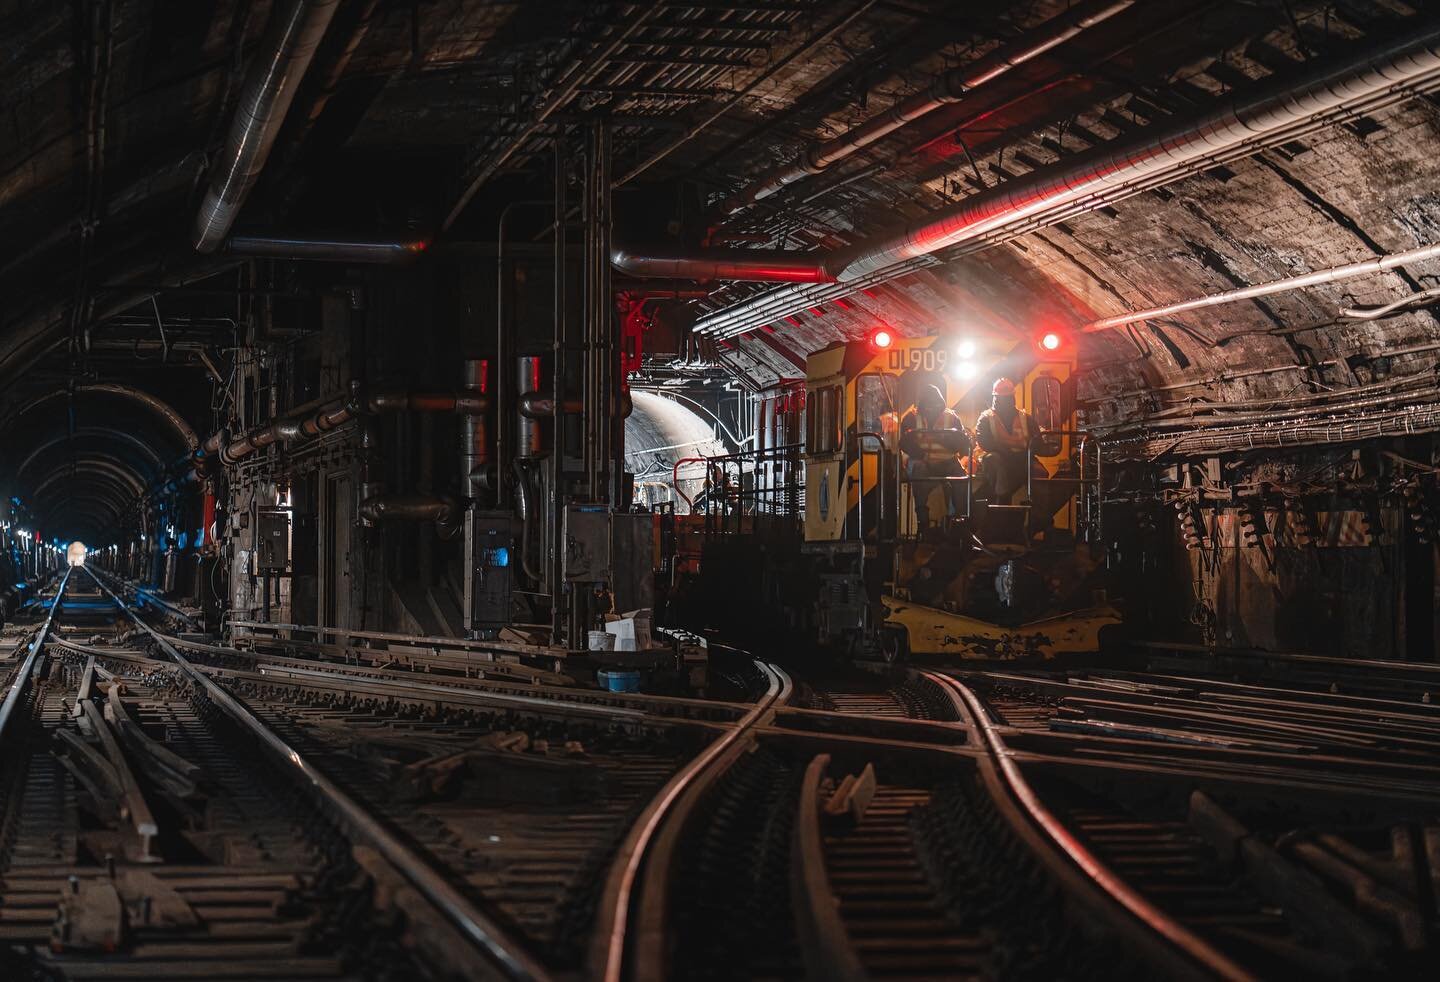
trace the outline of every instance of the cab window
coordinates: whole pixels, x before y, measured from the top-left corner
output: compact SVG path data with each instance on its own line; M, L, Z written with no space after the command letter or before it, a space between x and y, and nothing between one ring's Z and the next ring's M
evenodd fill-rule
M896 379L892 376L866 372L857 379L857 432L867 432L880 434L887 449L893 449L898 428L898 412L896 396ZM873 449L875 444L871 441L864 449Z
M1061 394L1059 381L1050 376L1039 376L1032 381L1030 391L1031 415L1041 431L1052 431L1062 428L1061 411Z
M810 453L828 453L837 450L841 446L843 429L843 387L837 384L823 386L812 390L806 406L807 436L807 445Z

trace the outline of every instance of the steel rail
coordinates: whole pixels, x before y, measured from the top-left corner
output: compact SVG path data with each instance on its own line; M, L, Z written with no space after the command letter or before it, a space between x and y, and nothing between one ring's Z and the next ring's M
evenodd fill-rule
M472 687L458 686L402 680L366 679L343 673L258 662L250 674L278 681L289 679L312 682L317 685L332 684L349 691L363 691L376 694L408 694L484 706L505 706L514 711L524 709L573 717L592 716L615 723L660 720L641 710L539 697L531 697L489 692ZM238 670L219 668L219 672L226 673Z
M672 696L607 692L574 686L523 681L500 674L477 677L388 668L375 664L328 661L321 659L263 653L250 649L230 648L168 635L167 640L180 648L214 656L247 659L260 674L294 671L298 674L357 680L371 684L416 687L421 691L477 693L482 697L536 707L542 703L596 708L611 716L625 718L730 723L751 711L751 703ZM375 656L384 655L383 649L374 649ZM308 642L296 642L298 648L308 646Z
M792 837L793 850L791 866L792 902L802 953L802 960L809 977L844 982L863 982L869 978L853 939L840 912L840 902L834 891L826 864L819 803L820 787L831 759L830 754L817 754L807 766L800 789L799 810Z
M550 974L497 924L454 887L431 863L407 846L357 802L269 728L242 703L190 663L167 639L146 622L91 571L85 568L100 589L185 672L196 685L235 722L251 732L334 819L386 859L406 881L427 899L464 938L474 945L508 979L548 979Z
M1068 885L1097 889L1131 916L1131 926L1140 928L1146 936L1163 942L1163 952L1180 959L1179 965L1195 973L1239 980L1253 980L1254 975L1160 909L1114 872L1049 810L1027 780L995 724L990 719L982 702L968 686L949 676L929 671L922 676L945 691L970 732L978 734L986 756L980 760L993 766L996 780L985 782L1007 820L1016 817L1011 805L1018 806L1028 826L1022 829L1010 823L1032 848L1039 842L1050 858L1062 859L1066 865L1045 864L1068 880ZM1071 873L1082 872L1085 877L1063 876L1067 864Z
M16 708L28 686L52 628L57 611L63 604L63 599L73 567L67 567L61 579L46 619L30 643L27 654L0 706L0 741L2 741Z
M743 748L742 738L752 729L764 724L772 717L776 708L789 700L793 687L788 674L767 663L756 663L767 678L767 690L749 713L713 742L671 778L641 814L619 849L617 860L611 866L597 914L597 923L592 936L591 976L604 982L620 982L624 978L626 957L632 943L631 912L641 891L636 889L642 867L647 865L646 881L652 881L657 870L662 876L669 872L657 846L664 835L668 847L678 838L677 823L672 822L682 797L692 798L724 770L716 765L726 756Z

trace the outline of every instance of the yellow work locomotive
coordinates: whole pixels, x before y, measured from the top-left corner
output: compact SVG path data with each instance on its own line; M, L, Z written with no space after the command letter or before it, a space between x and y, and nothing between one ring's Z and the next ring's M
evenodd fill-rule
M907 654L992 659L1048 658L1098 649L1100 629L1120 620L1104 594L1093 546L1101 542L1099 484L1103 465L1096 442L1077 430L1073 345L1061 331L1046 331L1031 339L1005 341L939 336L907 338L882 328L864 339L833 345L808 357L805 378L804 505L802 548L820 582L814 615L820 637L895 659ZM1015 406L1028 428L1000 454L989 454L971 439L998 378L1013 380ZM934 387L944 398L948 432L926 430L914 407ZM1019 456L1020 480L1003 487L994 479L1003 462ZM932 467L916 466L915 457L929 455ZM950 431L965 428L963 441Z

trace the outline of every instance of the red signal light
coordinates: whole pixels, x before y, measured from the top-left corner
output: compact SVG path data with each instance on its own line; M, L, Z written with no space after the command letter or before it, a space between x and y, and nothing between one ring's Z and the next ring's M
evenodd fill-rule
M884 350L889 348L893 342L893 335L887 330L882 329L875 332L872 336L871 340L873 345L878 349Z
M1040 344L1043 349L1051 352L1056 351L1062 346L1063 340L1059 334L1054 332L1046 332L1040 339Z

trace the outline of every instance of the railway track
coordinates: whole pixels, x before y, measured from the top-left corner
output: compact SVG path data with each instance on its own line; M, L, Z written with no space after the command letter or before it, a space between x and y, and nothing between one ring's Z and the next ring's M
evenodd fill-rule
M913 681L931 707L942 694L969 748L759 728L752 734L755 748L696 792L700 805L671 819L675 848L643 857L643 899L668 906L667 916L635 931L607 966L613 979L800 977L835 979L1067 977L1072 978L1422 978L1435 935L1434 899L1440 832L1434 798L1408 809L1385 796L1367 797L1318 781L1314 770L1293 772L1289 785L1258 793L1252 783L1059 759L1018 750L1006 740L1023 729L1001 722L1003 708L1057 704L1005 689L998 708L953 678L933 672ZM891 717L881 691L851 704L861 716L873 699ZM1296 826L1296 814L1313 816L1314 826Z
M237 752L233 721L222 718L204 684L182 685L174 671L113 671L72 651L46 659L46 644L61 633L68 607L87 608L89 616L74 619L83 630L127 616L127 609L102 589L83 591L84 571L71 570L62 581L46 621L37 632L15 681L36 680L27 686L12 685L6 699L32 717L6 729L4 744L28 749L7 783L5 849L0 928L12 972L59 978L362 978L376 974L364 966L381 964L409 978L440 977L444 962L409 951L400 929L439 920L414 898L403 923L372 900L382 878L406 881L399 865L413 859L394 849L382 862L364 851L383 848L384 839L303 797L262 755Z
M1000 707L991 705L954 677L931 675L936 684L948 687L968 724L984 738L983 775L1015 805L1011 824L1043 839L1056 873L1083 885L1097 903L1129 917L1128 934L1181 966L1228 977L1413 977L1430 958L1436 933L1435 906L1440 839L1440 785L1431 786L1431 800L1403 802L1359 788L1314 780L1313 769L1302 770L1288 785L1258 792L1246 783L1171 774L1118 775L1025 753L1009 741L1011 729L997 723L1015 693L1002 687Z
M210 860L195 898L223 898L222 875L255 876L257 862L278 877L275 897L258 886L248 894L255 921L334 880L361 887L332 899L375 927L358 926L309 908L291 936L273 933L263 951L252 937L239 949L218 943L210 907L191 905L194 931L161 933L173 951L195 956L183 963L128 927L87 955L44 951L45 933L65 918L56 905L70 868L48 870L60 879L16 881L13 901L29 905L29 934L8 936L16 963L65 975L128 972L134 977L348 977L358 966L383 963L400 977L548 977L575 971L584 959L584 938L613 921L602 886L649 846L632 841L636 829L660 830L679 793L742 743L743 732L789 691L776 672L758 669L769 690L738 726L734 703L694 706L686 699L646 707L602 693L519 693L503 681L423 680L266 658L232 667L236 651L191 649L194 660L97 578L90 604L111 631L53 632L33 645L37 666L50 651L50 675L65 682L46 696L57 720L103 691L121 693L138 729L158 736L165 752L204 774L204 820L179 813L194 800L172 802L146 772L135 779L137 794L165 803L151 810L164 817L138 854L126 821L140 809L114 808L103 835L81 834L78 861L82 866L105 834L120 879L134 876L131 866L152 860L165 876L196 872L194 859ZM55 829L54 815L74 810L33 782L18 794L33 827ZM337 946L350 934L413 948L379 960ZM338 953L305 963L300 956L324 940ZM148 645L149 651L122 644L117 620ZM84 774L60 784L73 796ZM81 758L90 755L81 735L72 739ZM118 756L135 765L128 746Z
M66 977L375 977L378 964L392 977L781 978L1422 977L1434 947L1440 879L1440 790L1426 758L1433 719L1428 704L1399 694L1194 678L1093 672L1058 678L933 672L809 688L800 707L786 673L757 662L749 674L755 701L649 700L506 679L446 677L237 649L169 635L87 570L74 570L15 659L0 717L0 788L5 802L0 904L1 969ZM1151 740L1089 726L1137 719L1189 739ZM1259 745L1274 724L1323 730L1310 744ZM1361 792L1352 766L1365 753L1373 780Z

